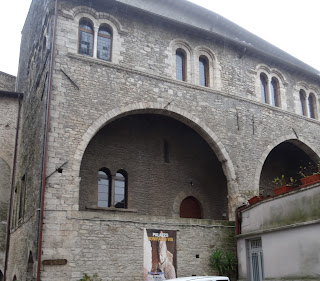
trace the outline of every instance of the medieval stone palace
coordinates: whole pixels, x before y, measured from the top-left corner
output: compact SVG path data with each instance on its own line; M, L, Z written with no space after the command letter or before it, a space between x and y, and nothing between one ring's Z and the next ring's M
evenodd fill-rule
M304 242L294 242L299 248L297 255L282 249L281 254L271 252L272 246L265 247L262 239L263 260L259 259L259 267L254 267L246 241L260 236L264 228L246 235L240 233L238 206L248 206L248 199L258 195L264 196L269 203L281 202L273 196L274 179L284 175L284 181L300 181L299 167L317 164L320 158L320 77L318 71L215 13L183 0L33 0L22 33L18 78L0 72L0 190L0 280L15 281L79 281L85 272L90 276L97 274L104 281L140 281L163 280L175 277L218 274L209 267L209 255L216 249L228 249L236 254L236 239L240 241L237 248L239 269L235 279L242 280L319 280L319 236L310 236L304 231ZM320 188L310 187L293 193L312 192L315 206L320 206ZM273 271L284 260L289 260L298 272ZM319 232L320 209L316 207L308 224ZM257 208L243 214L242 227L250 218L263 216ZM273 219L283 214L282 204L269 210ZM279 225L272 224L270 231L281 234Z

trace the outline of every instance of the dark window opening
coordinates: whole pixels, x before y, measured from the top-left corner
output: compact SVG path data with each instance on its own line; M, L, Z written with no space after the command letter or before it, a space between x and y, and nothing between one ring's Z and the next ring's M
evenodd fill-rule
M164 161L165 163L169 163L169 145L167 140L164 140L163 145Z
M199 61L199 82L201 86L205 86L208 87L209 83L209 65L207 57L203 56L200 56Z
M271 104L277 107L281 106L280 105L279 87L279 83L277 79L274 76L271 81Z
M126 208L127 206L127 174L124 170L120 170L116 173L115 180L115 187L114 202L114 206L117 208Z
M25 175L24 175L21 180L21 184L19 200L19 206L18 219L19 221L23 218L25 209L26 193L26 186Z
M106 26L101 26L99 29L98 35L97 52L97 57L100 59L108 61L111 61L112 41L112 33L110 29Z
M260 76L260 80L261 94L261 98L262 102L267 103L269 103L268 92L268 86L267 77L263 74L261 72Z
M111 188L110 179L111 179L109 170L105 168L103 168L99 170L98 175L98 207L110 207L111 195Z
M186 58L184 50L180 49L179 48L176 52L176 78L177 80L186 81L186 64L185 60Z
M311 93L308 98L308 117L313 118L314 120L315 116L315 102L314 102L315 100L312 93Z
M93 27L92 23L87 19L82 19L81 21L80 19L79 30L79 54L81 54L91 56L93 55L93 37L94 39Z
M302 115L307 116L306 100L306 93L302 90L299 91L299 92L301 107L301 111Z

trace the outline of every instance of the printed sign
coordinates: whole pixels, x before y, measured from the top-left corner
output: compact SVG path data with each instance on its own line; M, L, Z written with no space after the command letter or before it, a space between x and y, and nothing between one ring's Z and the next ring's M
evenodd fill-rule
M176 231L168 230L164 230L144 229L144 281L166 280L169 279L176 278Z

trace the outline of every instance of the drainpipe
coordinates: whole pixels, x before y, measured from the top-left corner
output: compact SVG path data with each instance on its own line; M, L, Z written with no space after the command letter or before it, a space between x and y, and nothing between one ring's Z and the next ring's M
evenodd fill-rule
M6 276L8 264L9 251L10 245L11 224L12 214L13 197L14 193L15 177L16 171L16 167L17 151L19 135L20 123L21 110L23 94L19 93L18 96L19 102L18 109L17 124L15 140L14 157L13 162L13 166L11 184L11 191L9 205L9 211L7 223L7 232L6 237L7 235L6 247L5 256L4 277L4 281L6 281Z
M47 101L46 120L44 138L43 164L42 167L42 183L40 193L40 207L39 222L38 229L39 227L38 239L37 272L37 281L40 281L41 262L42 252L42 243L43 229L44 207L45 192L46 184L46 171L47 163L48 141L48 137L50 118L50 109L52 89L53 72L54 56L55 50L56 32L58 12L58 0L56 0L55 5L54 25L53 30L53 38L51 47L50 70L49 89Z
M240 235L242 231L242 211L246 209L247 208L249 207L245 205L243 205L236 208L236 235Z

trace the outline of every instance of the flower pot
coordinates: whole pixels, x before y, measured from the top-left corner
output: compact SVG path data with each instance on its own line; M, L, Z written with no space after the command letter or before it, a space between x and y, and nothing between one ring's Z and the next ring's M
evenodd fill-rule
M262 200L262 198L258 196L253 196L255 197L250 198L248 201L250 205L252 205Z
M314 175L308 176L304 178L301 178L300 180L302 184L302 186L310 185L316 183L316 182L320 182L320 174L316 174Z
M285 185L281 186L277 188L273 189L274 195L278 195L288 192L292 190L292 187L289 185Z

